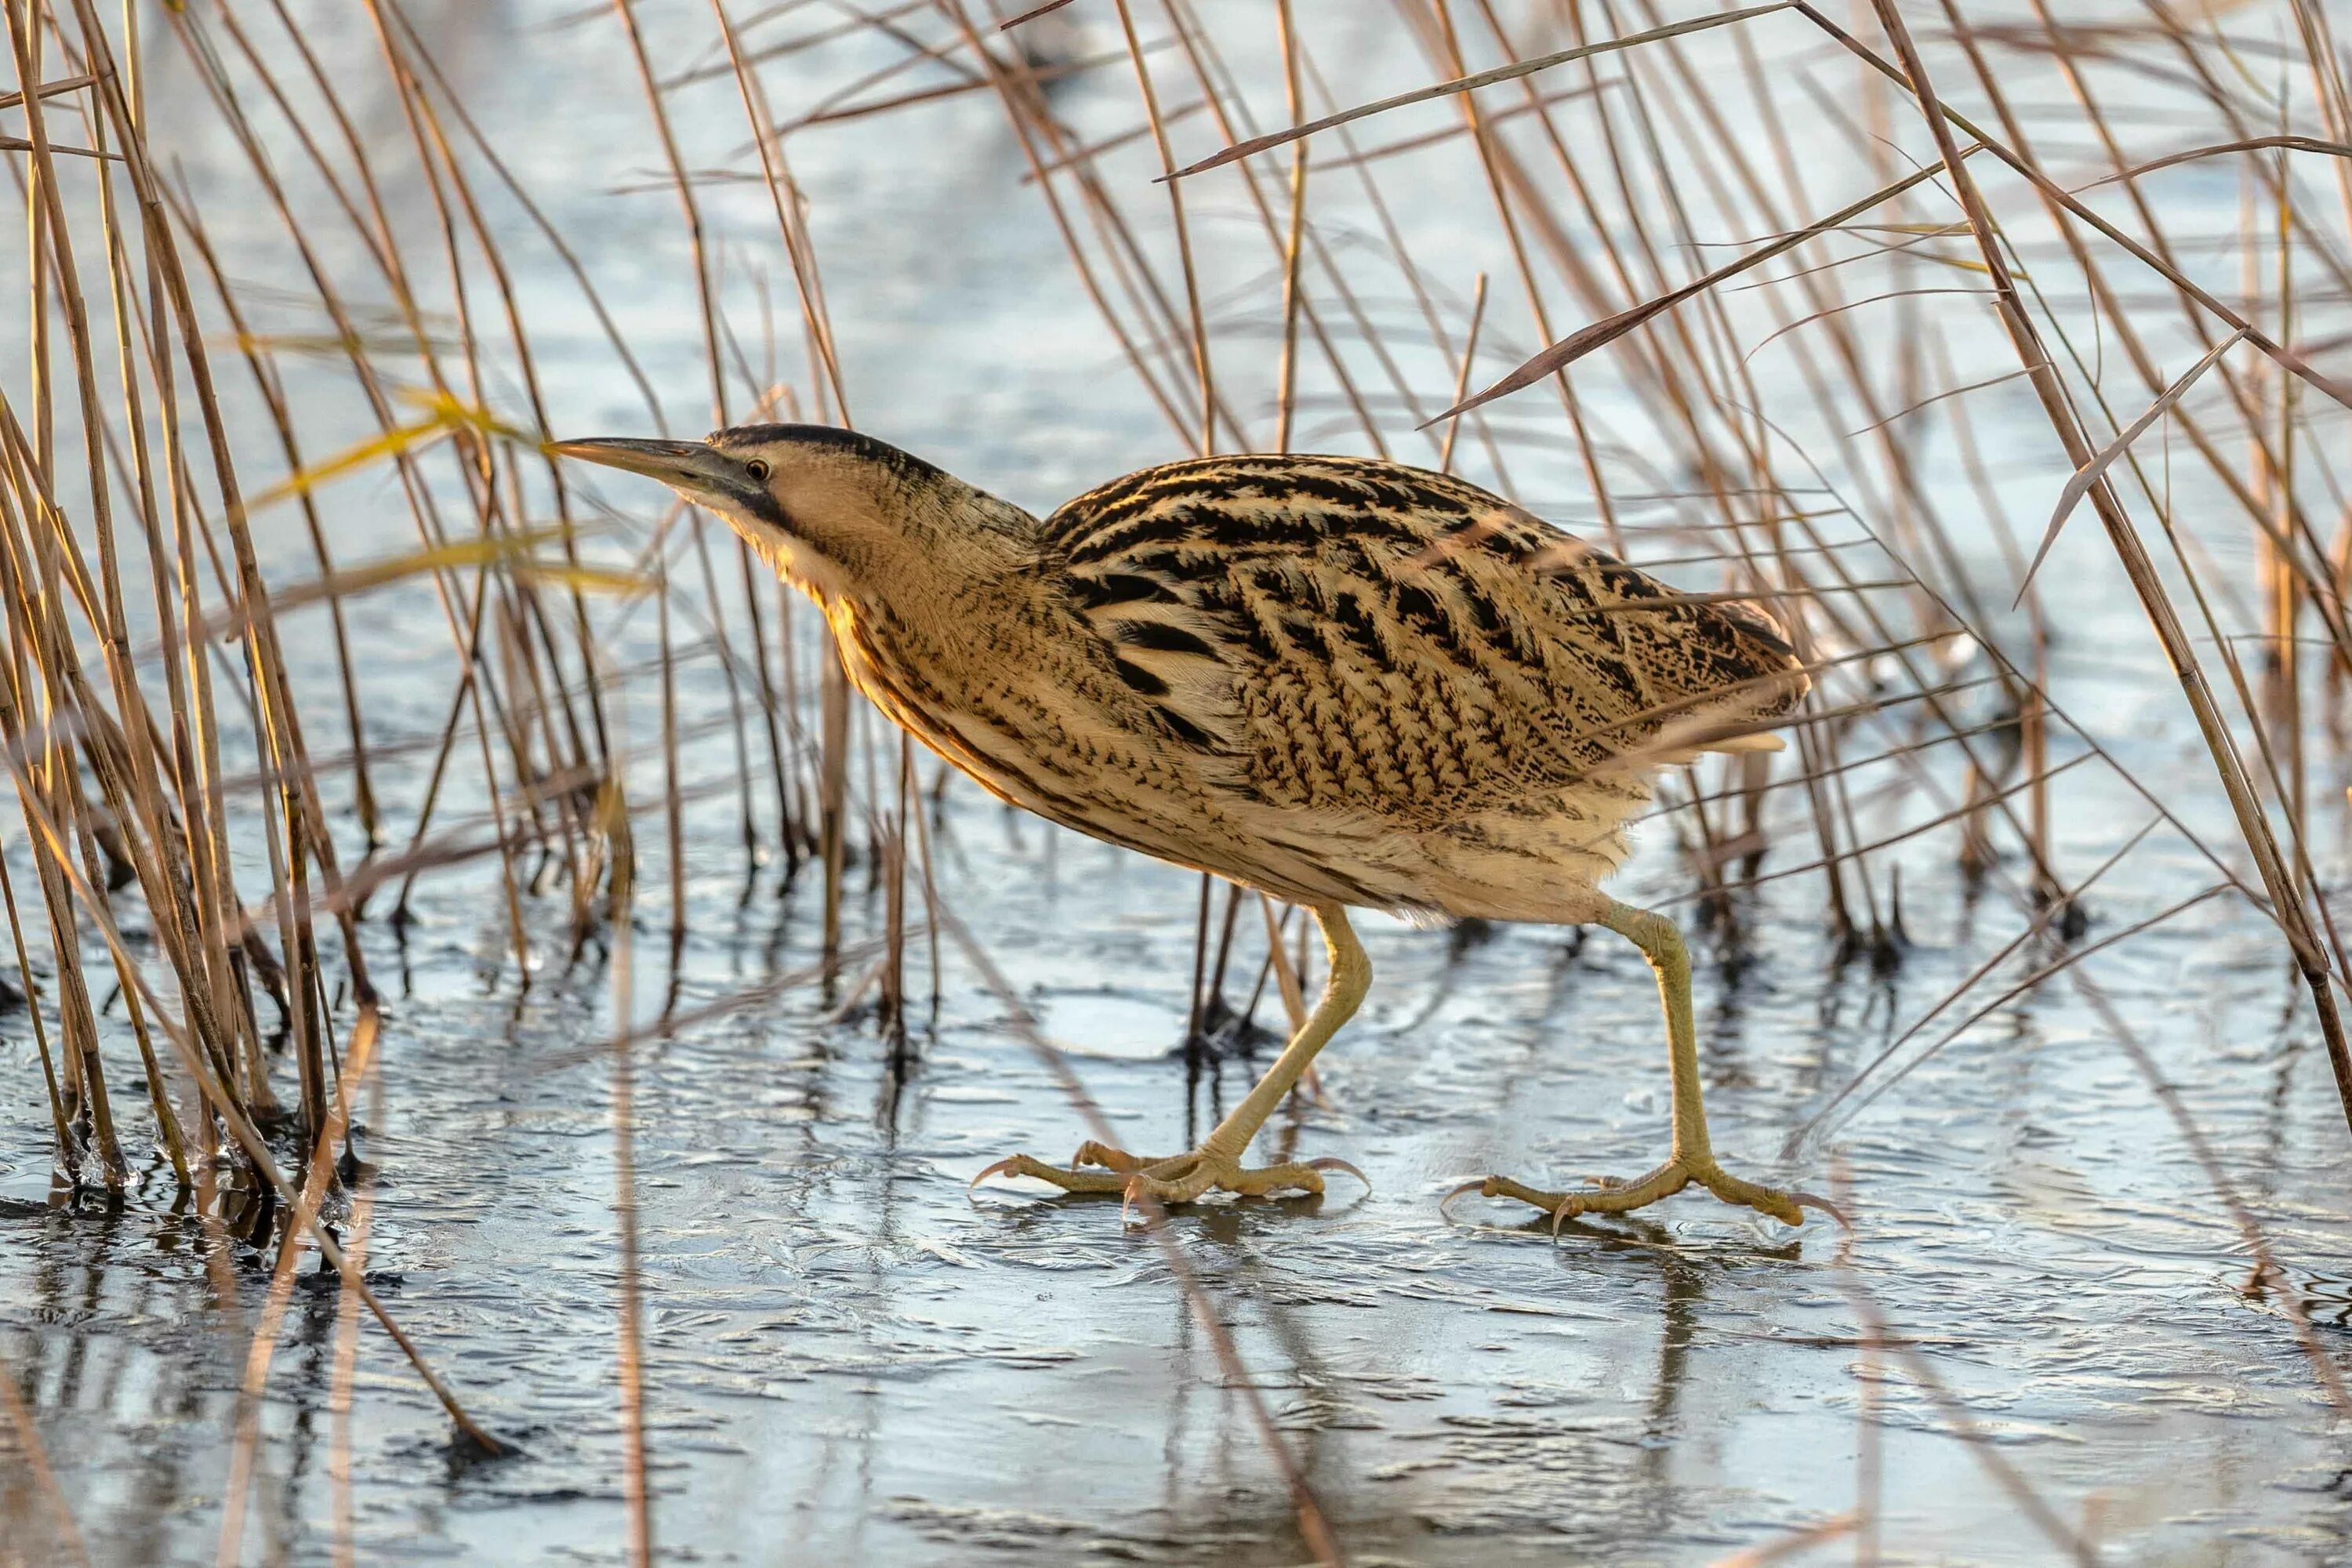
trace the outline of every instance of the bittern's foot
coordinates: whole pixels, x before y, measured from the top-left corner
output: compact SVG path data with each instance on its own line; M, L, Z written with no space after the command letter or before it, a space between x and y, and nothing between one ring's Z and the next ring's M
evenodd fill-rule
M988 1167L972 1179L971 1186L998 1174L1035 1177L1072 1193L1120 1195L1129 1201L1141 1194L1163 1205L1189 1203L1213 1190L1254 1196L1286 1190L1319 1194L1324 1189L1323 1170L1342 1170L1364 1182L1362 1173L1346 1161L1329 1157L1244 1170L1236 1158L1202 1150L1165 1159L1146 1159L1090 1141L1079 1148L1067 1169L1057 1168L1025 1154L1016 1154Z
M1803 1224L1803 1207L1819 1207L1835 1216L1836 1211L1823 1200L1803 1194L1787 1193L1732 1177L1712 1161L1695 1162L1678 1155L1632 1182L1601 1175L1586 1178L1599 1190L1588 1193L1566 1194L1541 1191L1496 1174L1456 1191L1478 1190L1482 1195L1512 1199L1539 1208L1552 1216L1555 1229L1566 1220L1590 1214L1618 1214L1640 1208L1698 1184L1727 1203L1757 1210L1793 1226Z

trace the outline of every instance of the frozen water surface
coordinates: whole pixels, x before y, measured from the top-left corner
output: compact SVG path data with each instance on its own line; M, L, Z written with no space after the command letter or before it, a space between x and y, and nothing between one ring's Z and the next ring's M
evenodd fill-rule
M1546 1179L1643 1168L1662 1152L1664 1079L1651 978L1632 948L1514 930L1453 957L1445 932L1370 931L1381 983L1367 1014L1324 1058L1325 1105L1279 1116L1265 1136L1283 1153L1345 1153L1371 1178L1315 1200L1208 1205L1171 1216L1168 1232L1231 1335L1246 1390L1217 1359L1158 1249L1116 1204L963 1186L985 1163L1019 1147L1058 1155L1086 1134L1052 1079L959 963L902 1086L871 1028L834 1022L809 991L641 1049L637 1091L650 1434L661 1540L689 1561L1293 1563L1303 1555L1288 1499L1247 1406L1252 1390L1355 1557L1433 1563L1697 1561L1851 1510L1875 1467L1890 1558L1991 1563L2052 1560L2058 1549L1985 1468L1982 1443L2072 1531L2144 1561L2324 1563L2345 1550L2341 1447L2274 1292L2298 1291L2340 1357L2347 1284L2311 1270L2254 1296L2240 1237L2130 1060L2082 1003L2054 988L1966 1032L1791 1164L1774 1163L1784 1140L1971 963L1964 910L1921 894L1909 910L1918 944L1895 974L1827 966L1808 897L1795 886L1748 909L1738 963L1702 962L1699 1001L1717 1147L1739 1168L1820 1186L1842 1172L1858 1214L1850 1263L1822 1220L1796 1234L1689 1194L1632 1221L1547 1227L1448 1188L1490 1169ZM432 905L378 963L392 988L382 1104L361 1142L379 1177L370 1268L393 1311L517 1458L471 1460L381 1335L365 1338L352 1436L355 1533L365 1559L619 1560L613 1152L598 975L545 976L526 998L474 978L504 933L457 903ZM117 1213L47 1194L40 1122L21 1120L11 1155L0 1334L98 1557L125 1563L205 1558L263 1259L238 1255L234 1310L217 1300L194 1222L142 1200ZM2290 1026L2290 984L2262 930L2235 918L2137 938L2096 971L2291 1260L2340 1257L2346 1226L2326 1202L2347 1171L2318 1046ZM1006 872L942 889L1056 1034L1087 1024L1173 1042L1184 1027L1192 879L1068 843L1058 886L1013 874L992 806L953 815L962 847ZM297 1562L325 1555L331 1514L332 1289L299 1293L272 1372L253 1533ZM1249 1071L1121 1047L1076 1059L1088 1092L1135 1149L1186 1147ZM731 900L714 874L685 959L684 1009L810 956L811 899ZM1122 912L1165 910L1139 943L1105 939L1112 873ZM2090 938L2136 912L2118 887Z
M1626 1221L1549 1226L1451 1188L1492 1170L1550 1184L1645 1169L1664 1152L1666 1079L1654 987L1637 952L1605 933L1425 931L1368 919L1373 999L1320 1064L1322 1100L1278 1113L1260 1149L1357 1163L1321 1200L1209 1204L1171 1215L1165 1233L1233 1342L1224 1365L1158 1245L1118 1205L966 1182L1003 1153L1066 1154L1087 1124L951 942L933 989L919 931L909 964L918 1013L902 1071L845 979L720 1006L819 958L818 879L746 875L723 783L688 813L690 918L673 971L656 828L631 958L635 1017L694 1020L634 1050L654 1529L667 1560L719 1563L1298 1563L1311 1556L1258 1409L1353 1563L1702 1563L1868 1512L1886 1562L2322 1564L2352 1556L2352 1469L2286 1304L2307 1310L2321 1356L2347 1361L2352 1163L2324 1056L2273 927L2230 896L2128 936L2219 876L2172 827L2153 834L2087 894L2086 978L2146 1054L2143 1065L2071 974L1997 1000L2060 952L2030 941L1951 1009L1937 1005L2027 924L2012 864L1965 888L1947 834L1905 841L1873 858L1881 896L1897 862L1909 948L1894 968L1836 959L1801 829L1773 849L1767 881L1693 941L1715 1144L1735 1171L1849 1197L1853 1240L1819 1216L1796 1233L1690 1194ZM560 889L531 904L535 975L519 986L496 887L474 866L425 879L409 929L364 928L388 1014L360 1143L375 1194L368 1269L389 1310L513 1457L473 1458L380 1331L364 1331L347 1430L332 1411L336 1291L298 1290L269 1373L245 1537L248 1561L517 1563L624 1562L610 956L568 953ZM872 426L1033 505L1175 450L1080 306L994 106L980 100L793 141L861 416ZM0 1045L0 1349L97 1563L212 1562L266 1256L209 1244L157 1179L117 1209L55 1189L31 1040L10 1024ZM1009 978L1129 1148L1173 1153L1202 1133L1266 1060L1183 1057L1198 881L950 792L937 825L940 895ZM606 18L547 27L555 7L424 8L465 91L601 278L678 409L700 395L699 338L657 160ZM2216 845L2232 841L2171 682L2085 521L2053 563L2074 584L2051 678L2084 722ZM431 734L448 699L449 647L431 601L391 592L352 605L384 735ZM559 414L582 432L644 426L545 252L517 241L549 314ZM2055 786L2059 863L2084 876L2147 824L2153 808L2098 764ZM1448 289L1507 262L1446 220L1482 192L1400 161L1394 176ZM2244 1237L2150 1080L2168 1084L2286 1267L2255 1289ZM781 272L761 192L711 189L728 267ZM353 557L404 548L398 497L365 479L333 492ZM779 95L805 103L891 51L863 37L837 54L775 67ZM1667 824L1650 824L1620 896L1670 904L1688 889ZM2037 527L2052 494L2046 440L2019 407L2020 515ZM656 712L642 690L617 720L635 738L639 800L658 797ZM1126 125L1127 81L1076 86L1070 112L1105 135ZM723 162L736 110L723 79L680 113ZM378 783L395 824L418 798L430 750L390 755ZM35 1540L43 1496L16 1460L0 1474L0 1518ZM235 153L215 131L181 148L198 193L227 184ZM1575 465L1554 447L1525 458L1529 500L1578 494ZM1423 68L1400 41L1331 36L1409 86ZM848 940L868 954L884 910L853 868ZM223 238L258 277L278 262L260 215ZM1263 940L1244 906L1228 999L1247 997ZM729 740L689 724L694 776L730 776ZM157 37L159 111L203 120ZM320 13L323 46L365 59L363 18ZM707 658L682 691L689 721L725 711ZM1199 224L1239 232L1234 195L1202 187ZM331 672L315 638L302 677L331 712ZM1498 304L1496 356L1529 346ZM1892 1046L1862 1093L1832 1099ZM642 616L614 651L647 651Z

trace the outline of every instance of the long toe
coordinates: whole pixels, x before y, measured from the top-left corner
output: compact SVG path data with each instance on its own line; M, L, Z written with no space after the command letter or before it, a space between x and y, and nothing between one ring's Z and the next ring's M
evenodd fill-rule
M992 1163L972 1178L967 1191L995 1176L1024 1176L1045 1181L1068 1193L1118 1194L1126 1192L1130 1177L1118 1170L1087 1170L1056 1167L1022 1152Z
M1498 1197L1528 1205L1549 1214L1555 1214L1568 1200L1568 1194L1533 1187L1504 1175L1491 1174L1480 1181L1466 1183L1448 1194L1448 1202L1464 1193L1475 1189L1483 1196L1493 1198Z
M1319 1171L1312 1165L1303 1163L1286 1163L1252 1170L1234 1171L1223 1184L1229 1190L1246 1195L1265 1195L1288 1189L1318 1195L1325 1190L1325 1182Z
M1538 1208L1559 1222L1589 1213L1617 1213L1639 1207L1678 1190L1691 1179L1680 1165L1671 1162L1642 1176L1631 1179L1604 1175L1590 1175L1583 1179L1593 1191L1565 1193L1537 1188L1498 1173L1457 1189L1457 1193L1475 1187L1483 1196L1505 1198Z
M1799 1195L1734 1177L1711 1163L1706 1169L1695 1173L1693 1178L1724 1202L1757 1210L1792 1226L1802 1226L1804 1217ZM1834 1210L1814 1199L1815 1204L1835 1215Z
M1506 1176L1492 1175L1457 1190L1465 1193L1474 1186L1482 1195L1516 1201L1540 1209L1553 1218L1555 1228L1569 1219L1589 1215L1616 1214L1637 1210L1696 1183L1725 1202L1756 1210L1792 1226L1802 1225L1802 1207L1816 1206L1831 1212L1826 1203L1735 1178L1710 1161L1697 1167L1677 1156L1637 1178L1588 1177L1595 1191L1559 1193L1533 1187Z
M1070 1193L1121 1196L1129 1202L1143 1196L1163 1205L1190 1203L1215 1190L1247 1196L1262 1196L1287 1190L1316 1194L1325 1191L1324 1171L1339 1169L1365 1181L1360 1171L1343 1160L1327 1158L1247 1169L1230 1157L1199 1151L1163 1160L1146 1160L1097 1142L1088 1142L1078 1151L1069 1168L1053 1166L1025 1154L1017 1154L991 1165L972 1179L972 1186L997 1175L1034 1177Z
M1132 1155L1118 1148L1094 1141L1089 1141L1080 1146L1071 1159L1071 1167L1096 1166L1117 1172L1150 1171L1171 1164L1186 1156L1177 1156L1155 1158Z
M1680 1160L1671 1160L1643 1175L1630 1180L1603 1177L1591 1179L1595 1191L1569 1194L1554 1212L1555 1228L1566 1220L1588 1214L1620 1214L1641 1208L1682 1190L1693 1178Z
M1191 1203L1213 1191L1223 1191L1244 1196L1263 1196L1286 1189L1318 1194L1324 1190L1324 1179L1313 1163L1291 1163L1253 1169L1241 1166L1238 1162L1204 1153L1197 1153L1137 1172L1131 1179L1136 1192L1147 1193L1162 1205Z

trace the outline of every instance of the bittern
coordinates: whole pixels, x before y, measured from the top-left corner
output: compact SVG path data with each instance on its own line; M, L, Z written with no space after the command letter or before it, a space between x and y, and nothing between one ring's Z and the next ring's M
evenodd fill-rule
M560 443L559 453L650 477L725 519L774 570L822 606L851 679L878 708L996 796L1089 836L1241 884L1312 910L1328 950L1328 984L1302 1026L1249 1095L1189 1154L1152 1160L1089 1142L1066 1169L1019 1153L982 1173L1033 1176L1071 1192L1146 1194L1165 1204L1224 1192L1321 1191L1326 1161L1244 1167L1252 1138L1365 995L1371 972L1347 910L1609 927L1645 953L1663 996L1672 1089L1672 1151L1646 1175L1563 1194L1489 1176L1482 1190L1567 1216L1632 1210L1697 1184L1725 1200L1799 1225L1797 1196L1730 1176L1714 1157L1703 1107L1685 945L1671 921L1603 894L1654 769L1706 750L1758 750L1809 689L1801 661L1769 615L1721 595L1681 594L1464 479L1383 461L1336 456L1237 455L1170 463L1111 480L1039 519L889 445L841 428L753 424L696 442L606 438Z

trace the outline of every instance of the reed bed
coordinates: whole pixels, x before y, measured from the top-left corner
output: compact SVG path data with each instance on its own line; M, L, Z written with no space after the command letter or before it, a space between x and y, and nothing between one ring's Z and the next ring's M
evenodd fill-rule
M631 993L631 933L659 931L675 963L716 825L749 888L815 890L824 963L783 979L871 1014L901 1074L914 1069L950 945L1001 988L933 863L942 774L852 693L820 627L722 528L684 510L616 515L543 453L587 408L659 432L774 417L884 424L826 305L823 213L793 175L797 148L992 100L1024 163L1019 193L1174 454L1342 447L1468 473L1698 592L1759 599L1796 630L1817 689L1783 752L1675 770L1655 814L1685 873L1685 908L1728 949L1775 879L1816 890L1823 964L1905 963L1904 866L1929 855L2009 916L2017 934L1822 1106L1799 1155L1980 1016L2063 976L2089 986L2098 953L2152 924L2102 928L2100 879L2159 843L2201 868L2161 920L2234 899L2270 921L2352 1121L2340 881L2352 529L2342 457L2352 390L2352 92L2326 6L2142 0L2062 16L2050 4L1686 6L1402 0L1383 7L1155 0L586 6L542 24L606 57L643 159L551 189L536 150L494 143L413 6L201 3L103 12L90 0L11 0L0 147L26 213L23 324L0 403L0 730L20 816L0 877L61 1184L110 1201L181 1189L215 1237L277 1248L273 1289L254 1326L244 1447L296 1259L314 1250L395 1336L358 1265L373 1197L348 1145L356 1099L383 1092L370 924L401 925L416 886L463 877L493 892L513 988L583 962L612 963L625 1397L640 1408L629 1144L633 1052L773 987L694 1010ZM2089 574L2137 601L2147 635L2102 656L2176 677L2206 764L2161 780L2133 775L2056 680ZM1202 884L1188 1047L1213 1053L1298 1015L1311 984L1303 922L1252 895ZM572 246L582 194L666 190L686 244L700 351L689 376ZM2105 863L2071 863L2060 832L2076 769L2109 773L2142 803L2145 826ZM1349 55L1366 26L1409 39L1421 83L1368 89ZM354 557L337 516L363 484L410 537ZM2226 1193L2194 1121L2110 1009L2112 1030ZM197 121L237 156L193 184L168 149ZM1343 1550L1260 1408L1314 1552ZM629 1482L640 1559L654 1548L638 1427ZM469 1441L501 1444L402 1338ZM2009 1474L2060 1552L2094 1550ZM2296 1318L2329 1398L2342 1382ZM397 648L371 604L406 605ZM1429 239L1433 191L1460 241ZM2259 1218L2231 1202L2267 1269Z

